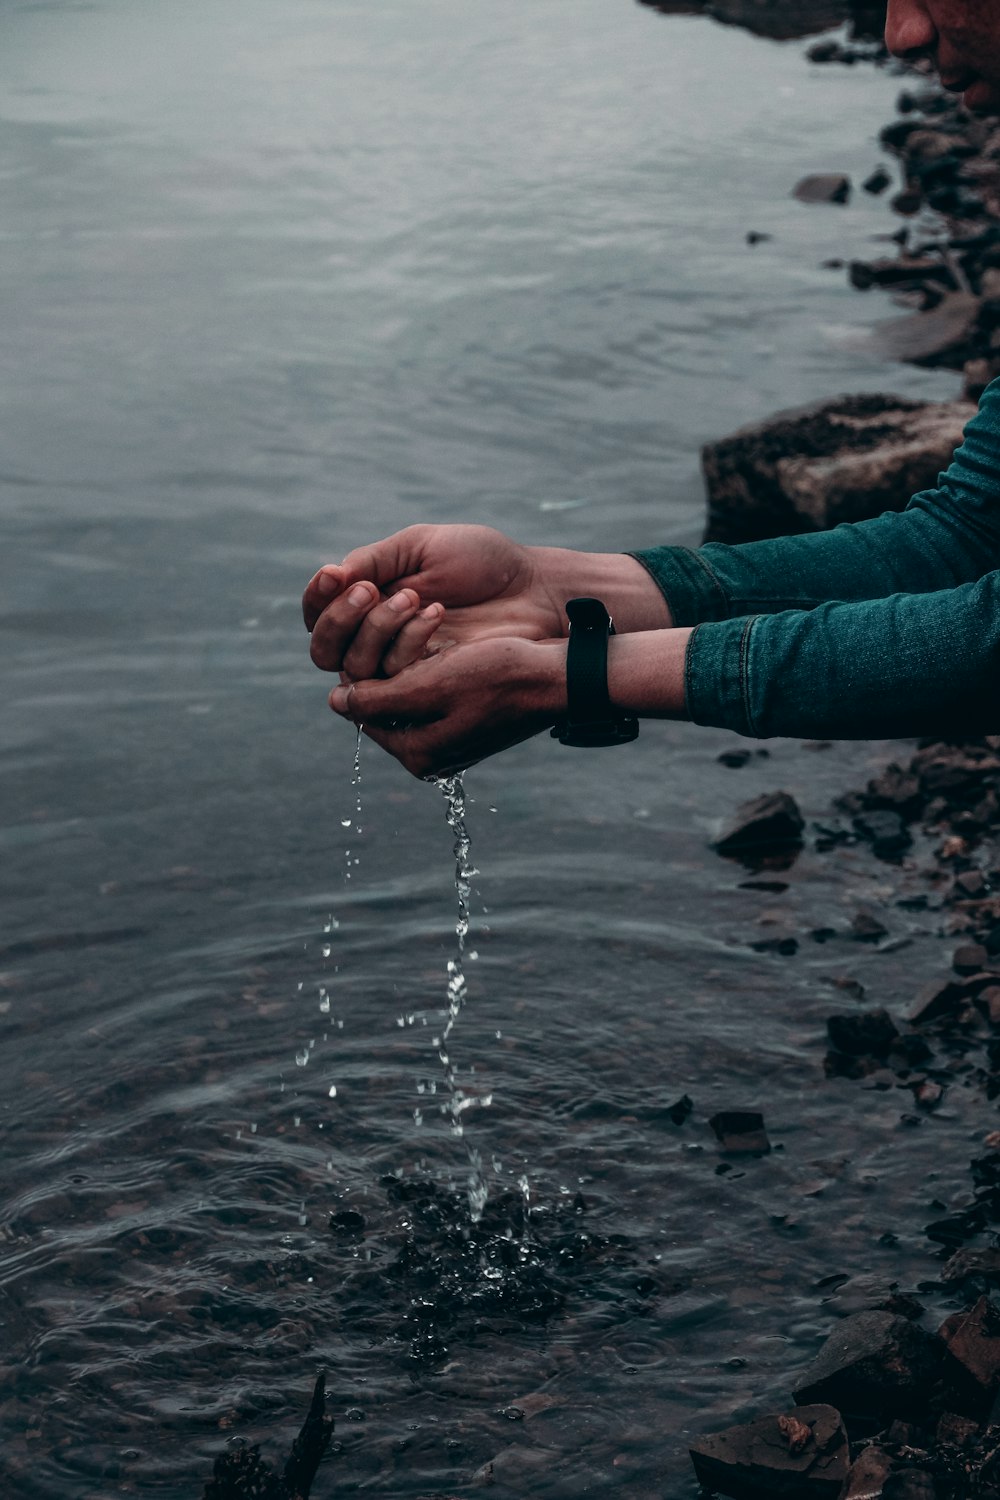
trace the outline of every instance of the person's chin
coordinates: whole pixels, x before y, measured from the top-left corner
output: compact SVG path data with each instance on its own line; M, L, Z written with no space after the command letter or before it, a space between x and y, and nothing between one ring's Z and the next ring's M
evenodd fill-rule
M1000 113L1000 85L985 79L975 79L963 93L963 102L966 108L977 113Z

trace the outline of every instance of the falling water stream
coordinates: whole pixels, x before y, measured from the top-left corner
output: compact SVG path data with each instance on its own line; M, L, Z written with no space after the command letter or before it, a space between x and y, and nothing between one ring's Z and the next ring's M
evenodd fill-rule
M448 1099L441 1109L450 1118L453 1135L465 1141L469 1164L467 1189L470 1212L473 1223L480 1219L488 1197L488 1191L482 1168L481 1153L466 1139L463 1117L466 1110L476 1105L487 1106L492 1102L492 1094L467 1093L459 1082L457 1066L451 1055L450 1039L467 998L467 983L465 975L466 944L470 923L471 880L477 871L471 860L471 843L466 824L466 799L463 777L459 775L437 779L436 783L445 797L447 822L454 836L455 886L458 898L455 953L447 965L447 1020L442 1032L434 1041L445 1075Z

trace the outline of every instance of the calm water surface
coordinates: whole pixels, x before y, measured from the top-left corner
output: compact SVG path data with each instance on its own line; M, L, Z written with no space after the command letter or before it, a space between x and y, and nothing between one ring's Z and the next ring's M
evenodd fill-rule
M808 70L801 50L614 0L380 0L54 1L6 6L0 78L4 325L0 631L0 1084L5 1166L0 1214L0 1489L13 1500L195 1496L227 1439L247 1436L275 1455L299 1425L315 1369L327 1367L340 1444L314 1492L466 1496L476 1467L499 1454L497 1494L689 1496L688 1437L779 1400L849 1297L817 1286L836 1272L909 1285L927 1273L927 1199L959 1192L981 1123L973 1097L910 1130L900 1097L822 1078L823 1026L838 975L863 980L873 1002L899 1007L942 957L932 918L893 905L907 879L857 852L802 855L784 892L755 890L707 847L718 819L754 792L786 786L813 818L887 756L888 746L775 746L740 772L715 763L731 736L650 724L630 751L574 756L541 739L469 773L474 882L468 1005L451 1041L465 1090L493 1098L464 1117L488 1170L492 1210L516 1226L526 1177L538 1244L562 1246L564 1305L546 1321L475 1303L439 1329L441 1349L414 1359L415 1282L398 1253L409 1236L435 1255L458 1224L465 1164L431 1091L456 909L443 800L370 748L362 755L363 835L356 837L352 737L328 715L297 612L300 587L318 562L416 519L491 521L530 541L612 549L699 534L698 444L778 407L851 389L949 396L955 379L880 364L864 334L886 306L850 292L823 259L865 251L894 225L881 202L808 211L787 195L806 170L869 171L897 85L867 70ZM779 1151L724 1174L706 1119L720 1107L760 1105ZM806 936L816 926L844 929L860 906L879 912L902 947L891 953ZM795 958L755 953L749 943L788 933L803 939ZM695 1112L679 1127L663 1111L686 1092Z

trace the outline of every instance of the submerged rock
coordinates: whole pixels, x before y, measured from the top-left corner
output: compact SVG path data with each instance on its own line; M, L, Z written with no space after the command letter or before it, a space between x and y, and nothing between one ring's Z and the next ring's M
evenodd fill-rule
M702 449L702 462L708 500L707 540L733 542L818 530L904 508L914 494L935 484L939 473L948 466L974 409L968 402L930 403L863 393L780 413L764 422L747 427Z
M804 1405L708 1436L691 1446L690 1453L698 1480L706 1489L739 1500L839 1500L849 1468L848 1438L838 1411L827 1405Z
M755 1111L721 1111L710 1119L709 1123L724 1150L731 1153L763 1155L770 1152L771 1145L766 1132L763 1115Z

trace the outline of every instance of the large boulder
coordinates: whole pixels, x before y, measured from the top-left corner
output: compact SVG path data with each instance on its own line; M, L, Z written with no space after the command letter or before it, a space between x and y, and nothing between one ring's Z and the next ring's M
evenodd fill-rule
M705 540L732 542L824 530L841 522L867 519L888 510L902 510L916 492L934 485L940 472L948 466L976 406L968 402L928 403L877 394L861 394L787 411L705 447L701 456L709 506Z

